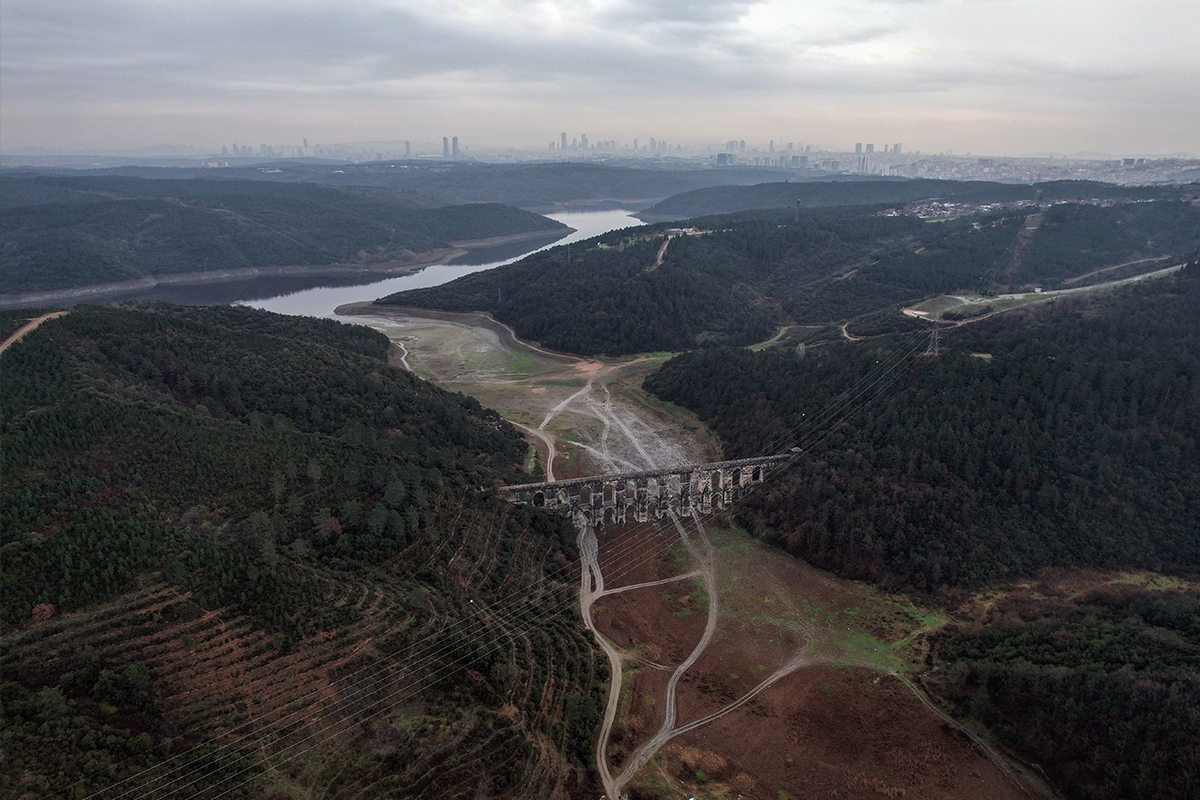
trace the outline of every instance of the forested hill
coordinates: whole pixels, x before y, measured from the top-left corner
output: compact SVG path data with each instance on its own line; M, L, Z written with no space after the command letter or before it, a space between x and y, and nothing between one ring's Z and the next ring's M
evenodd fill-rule
M1001 315L949 332L939 358L921 358L865 410L826 438L807 437L801 461L754 493L737 515L753 534L835 573L937 598L952 610L953 623L936 635L922 682L957 710L989 726L1001 742L1041 768L1064 796L1077 800L1196 796L1200 779L1195 743L1200 739L1200 590L1200 314L1200 262L1174 276L1089 298L1066 299ZM842 392L879 368L904 342L878 339L809 349L805 353L711 349L678 356L646 379L645 387L660 397L693 409L724 441L731 457L789 445L780 435L814 417ZM1117 573L1107 580L1082 567L1119 571L1139 567L1189 579Z
M366 265L391 262L412 263L415 254L449 246L451 242L544 231L549 238L567 229L559 222L509 206L490 204L433 207L427 198L375 189L341 189L304 183L280 184L258 181L202 180L150 180L115 176L73 177L4 175L4 207L0 214L0 294L70 288L168 274L274 266Z
M691 220L692 234L673 236L666 224L610 233L585 242L538 252L512 265L475 273L437 287L397 293L375 302L459 311L486 311L512 326L519 335L560 350L592 355L687 349L721 344L744 345L768 338L780 323L823 324L843 321L941 293L989 291L998 283L1052 287L1071 277L1136 257L1188 252L1200 244L1200 208L1178 200L1098 206L1075 203L1051 206L1023 259L1013 257L1030 209L1008 209L932 223L913 216L882 216L878 207L807 210L797 217L791 212L763 211Z
M934 591L943 586L971 586L1056 564L1126 565L1160 569L1200 570L1200 536L1195 525L1200 504L1200 316L1200 269L1193 265L1178 275L1087 299L1060 299L1035 309L1001 315L948 333L948 350L937 359L920 359L855 422L816 447L795 470L776 480L743 513L757 532L805 558L848 575ZM730 456L751 455L851 386L908 341L884 339L809 349L803 359L790 352L713 349L678 356L646 380L646 387L660 397L693 409L724 438Z
M701 188L671 196L641 212L639 216L648 221L677 219L761 209L794 208L798 200L810 207L861 205L879 203L894 204L934 199L954 203L1002 203L1040 199L1046 202L1105 199L1144 200L1195 197L1200 188L1197 184L1166 187L1142 187L1122 186L1092 181L1060 181L1032 184L1006 184L983 181L960 181L929 179L878 179L847 182L801 182L763 183L747 186L717 186Z
M218 171L222 177L278 184L304 182L351 187L374 187L431 198L436 205L497 202L532 209L545 209L571 203L590 203L657 199L707 186L751 184L785 176L800 177L795 170L772 170L755 167L707 168L674 165L671 160L649 166L642 160L616 164L566 162L491 164L468 161L453 162L421 160L365 162L359 163L335 162L316 163L294 159L275 159L262 165L234 166ZM142 167L122 167L99 171L103 175L163 179L183 176L211 179L213 170ZM828 173L812 172L811 176L829 179Z
M528 446L507 423L469 398L447 392L386 364L387 338L366 328L237 308L81 307L40 327L2 355L4 391L0 398L0 527L4 751L0 794L87 795L149 768L138 780L157 779L156 764L249 721L245 743L223 753L199 750L203 770L157 788L231 791L234 797L265 796L284 784L335 797L367 789L399 797L455 797L472 793L481 780L505 796L547 796L555 784L585 791L604 664L570 618L572 531L567 522L501 502L478 490L517 477ZM286 759L287 749L318 747L300 767ZM358 719L382 713L366 737ZM554 670L563 653L571 654L570 674ZM385 723L403 707L403 733ZM140 796L150 792L136 782L122 788ZM299 714L312 728L285 724ZM369 677L373 694L355 693Z

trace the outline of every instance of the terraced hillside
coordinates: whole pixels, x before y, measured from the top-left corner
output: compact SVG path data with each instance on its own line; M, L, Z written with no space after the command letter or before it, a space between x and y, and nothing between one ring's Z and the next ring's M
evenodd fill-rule
M5 630L0 654L6 719L0 793L52 797L383 796L396 797L574 797L593 783L588 767L598 689L607 676L573 614L572 531L559 520L494 500L477 488L514 475L526 448L509 426L472 402L385 366L386 340L364 329L316 320L295 321L245 309L81 308L48 323L5 353L3 524Z

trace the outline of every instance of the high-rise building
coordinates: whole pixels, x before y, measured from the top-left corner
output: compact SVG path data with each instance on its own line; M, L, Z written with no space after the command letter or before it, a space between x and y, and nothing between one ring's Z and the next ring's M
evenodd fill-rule
M857 155L861 155L863 151L863 143L855 143L855 152Z
M651 152L655 152L657 149L657 144L656 140L653 136L650 140L649 148Z
M450 158L450 146L448 137L443 137L443 158Z
M303 145L304 149L308 150L308 143L307 138L303 139Z
M638 150L638 144L639 140L635 138L633 141L633 149L636 153Z
M567 133L562 131L561 135L561 139L560 150L567 150Z
M454 136L452 140L452 158L458 159L459 155L459 144L458 137Z
M866 145L866 153L870 154L874 152L874 145L870 143L869 143L867 144Z
M739 145L739 152L745 152L746 148L746 144L745 140L740 140Z
M405 157L406 159L410 158L411 150L410 141L406 140L404 144L405 144Z
M895 143L892 148L892 153L896 155L901 154L901 143Z
M589 150L588 138L585 134L581 134L580 139L580 145L581 149L585 150Z

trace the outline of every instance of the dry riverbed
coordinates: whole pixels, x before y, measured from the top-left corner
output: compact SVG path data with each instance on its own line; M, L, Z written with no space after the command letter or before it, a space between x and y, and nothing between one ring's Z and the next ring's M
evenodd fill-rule
M467 393L520 427L538 451L541 467L555 479L686 463L700 463L720 458L715 439L691 413L660 401L641 390L642 379L669 358L668 353L618 359L589 359L551 352L517 339L507 327L481 314L457 314L356 303L336 309L384 333L397 345L397 363L447 389Z

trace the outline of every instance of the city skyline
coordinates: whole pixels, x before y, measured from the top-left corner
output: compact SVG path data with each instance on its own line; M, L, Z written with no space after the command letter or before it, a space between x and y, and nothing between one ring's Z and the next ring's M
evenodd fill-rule
M438 142L448 131L486 147L543 148L565 127L603 142L661 139L688 147L737 139L802 141L844 151L859 141L904 142L907 149L1014 156L1052 152L1144 155L1200 152L1200 57L1187 39L1195 6L1174 0L1147 6L1112 0L1078 10L1018 0L990 3L852 1L832 10L816 4L723 0L707 3L577 3L357 2L332 8L184 2L165 7L127 0L93 2L12 0L0 25L0 151L37 147L65 152L109 151L171 144L210 147L233 141Z

